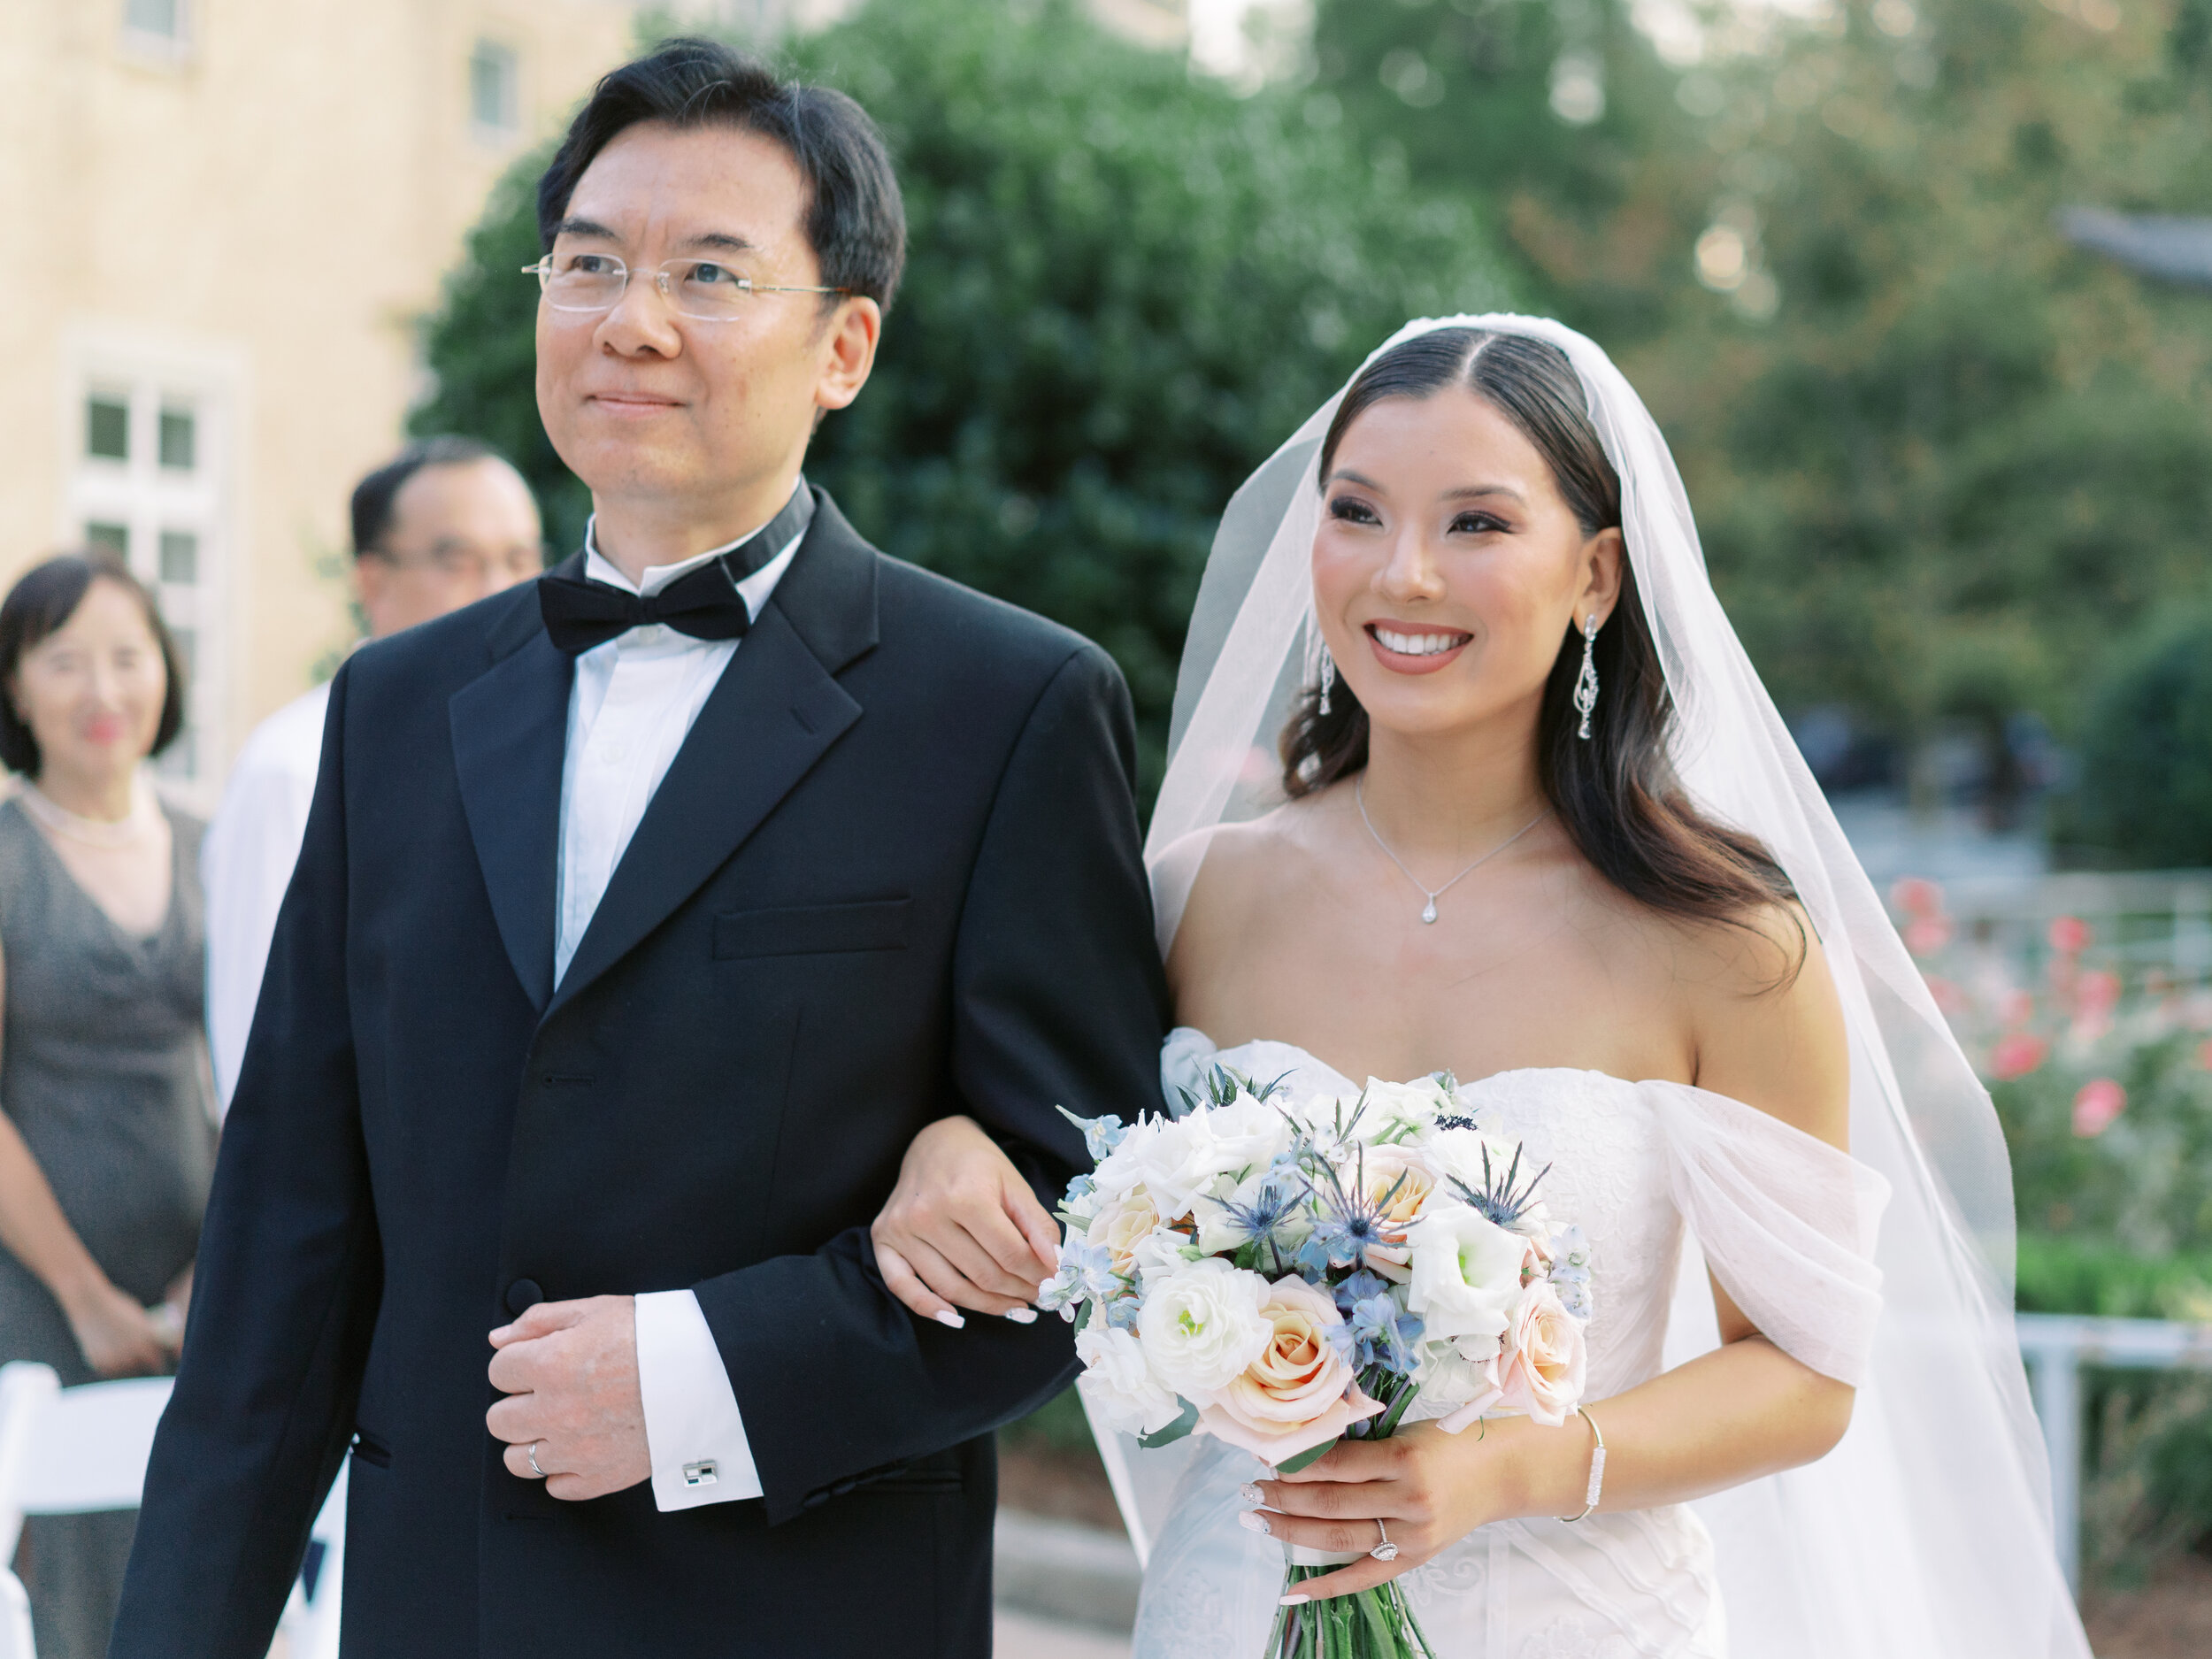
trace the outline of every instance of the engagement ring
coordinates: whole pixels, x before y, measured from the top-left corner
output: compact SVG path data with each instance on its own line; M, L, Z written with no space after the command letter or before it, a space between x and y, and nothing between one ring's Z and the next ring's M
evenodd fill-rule
M1371 1558L1385 1562L1394 1561L1399 1554L1399 1547L1388 1539L1386 1528L1381 1519L1378 1518L1379 1532L1381 1535L1381 1541L1368 1553Z

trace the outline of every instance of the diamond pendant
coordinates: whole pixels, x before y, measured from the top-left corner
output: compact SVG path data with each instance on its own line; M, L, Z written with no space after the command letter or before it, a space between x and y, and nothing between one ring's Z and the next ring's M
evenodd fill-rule
M1438 918L1438 913L1435 900L1432 895L1419 918L1425 924L1434 924Z

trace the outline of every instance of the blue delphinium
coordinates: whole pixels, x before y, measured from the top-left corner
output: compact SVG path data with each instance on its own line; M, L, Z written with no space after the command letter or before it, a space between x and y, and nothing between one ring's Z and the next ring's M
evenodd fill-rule
M1103 1300L1115 1294L1121 1287L1108 1248L1071 1236L1062 1244L1059 1271L1041 1288L1036 1305L1073 1321L1080 1302L1094 1298Z
M1424 1321L1400 1306L1389 1281L1364 1269L1332 1288L1334 1300L1345 1317L1345 1323L1330 1330L1331 1340L1355 1370L1363 1373L1379 1363L1393 1372L1409 1374L1416 1367L1415 1348L1425 1330Z

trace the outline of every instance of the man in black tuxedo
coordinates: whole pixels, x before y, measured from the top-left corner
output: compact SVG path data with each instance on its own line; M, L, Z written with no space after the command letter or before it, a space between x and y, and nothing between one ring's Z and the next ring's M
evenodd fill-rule
M1081 1139L1053 1110L1128 1111L1153 1095L1164 1001L1137 843L1126 689L1099 649L1063 629L875 553L799 472L815 419L861 392L902 259L903 220L887 160L864 114L839 95L784 85L717 45L677 42L606 78L578 118L541 185L538 400L555 447L595 495L587 548L545 579L362 649L334 682L319 786L222 1148L180 1375L153 1455L115 1658L262 1659L322 1495L351 1451L343 1612L349 1657L987 1655L994 1428L1049 1397L1075 1369L1061 1322L917 1320L887 1294L865 1233L921 1127L964 1113L988 1128L1048 1198L1082 1161Z

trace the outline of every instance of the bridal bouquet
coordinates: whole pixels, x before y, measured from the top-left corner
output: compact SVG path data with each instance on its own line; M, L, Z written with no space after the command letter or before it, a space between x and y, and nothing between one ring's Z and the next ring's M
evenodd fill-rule
M1068 1187L1058 1272L1042 1286L1039 1302L1075 1323L1082 1394L1099 1415L1155 1447L1191 1433L1212 1434L1289 1473L1317 1459L1341 1439L1381 1439L1394 1432L1418 1394L1450 1432L1492 1414L1519 1413L1555 1427L1575 1410L1582 1392L1590 1274L1579 1229L1554 1230L1520 1147L1484 1132L1459 1110L1448 1074L1402 1085L1371 1080L1357 1096L1289 1099L1280 1079L1265 1085L1217 1065L1183 1117L1078 1119L1097 1167ZM1395 1582L1283 1611L1267 1659L1411 1659L1431 1652ZM1359 1558L1291 1549L1288 1586Z

